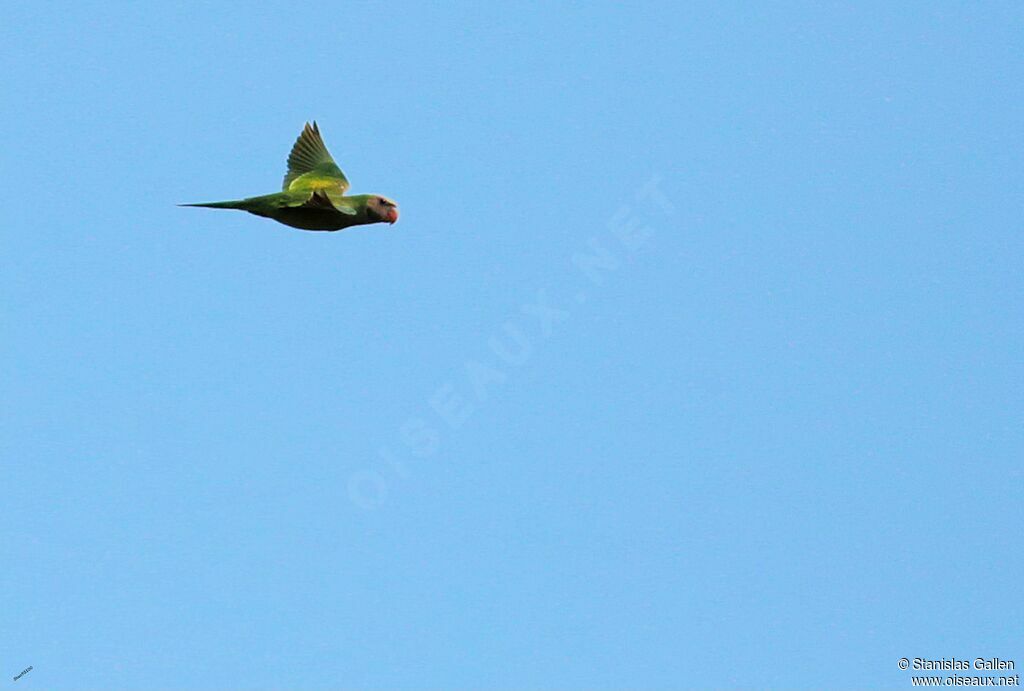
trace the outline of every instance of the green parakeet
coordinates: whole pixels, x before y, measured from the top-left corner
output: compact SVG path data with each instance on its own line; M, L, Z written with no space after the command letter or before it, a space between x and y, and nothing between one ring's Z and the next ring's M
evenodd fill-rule
M307 123L294 145L288 158L288 169L284 179L282 192L232 201L180 205L185 206L243 210L259 216L270 218L286 225L304 230L335 231L352 226L384 222L394 224L399 218L397 203L377 194L345 196L350 184L326 148L315 120L311 125Z

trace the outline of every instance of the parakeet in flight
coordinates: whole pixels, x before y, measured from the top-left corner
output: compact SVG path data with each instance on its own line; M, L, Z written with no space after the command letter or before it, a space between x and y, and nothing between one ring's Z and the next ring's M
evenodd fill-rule
M232 201L180 205L185 206L243 210L256 215L273 219L286 225L306 230L335 231L352 226L384 222L394 224L399 218L397 203L380 195L372 194L345 196L350 184L325 147L315 120L311 125L307 123L294 145L288 158L288 169L284 179L282 192Z

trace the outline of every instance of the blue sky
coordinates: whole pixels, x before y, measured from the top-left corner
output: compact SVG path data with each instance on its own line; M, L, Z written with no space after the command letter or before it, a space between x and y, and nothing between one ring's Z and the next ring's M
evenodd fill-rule
M20 689L457 689L906 688L899 657L1023 659L1021 459L1024 451L1021 34L1024 12L1018 3L829 3L488 6L82 3L11 3L0 28L2 220L2 463L0 477L0 685ZM401 203L399 224L311 234L238 212L178 208L174 204L266 194L279 187L288 150L305 121L314 117L356 192L380 192Z

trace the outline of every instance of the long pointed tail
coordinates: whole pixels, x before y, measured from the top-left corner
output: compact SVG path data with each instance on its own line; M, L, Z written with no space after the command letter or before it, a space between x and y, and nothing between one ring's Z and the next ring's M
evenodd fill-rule
M205 203L179 204L180 207L198 207L211 208L236 209L245 210L245 202L240 200L238 201L229 201Z

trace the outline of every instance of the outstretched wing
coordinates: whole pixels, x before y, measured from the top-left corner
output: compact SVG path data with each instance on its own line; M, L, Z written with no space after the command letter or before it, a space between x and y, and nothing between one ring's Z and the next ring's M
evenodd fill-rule
M312 190L312 193L306 201L301 204L302 207L337 211L347 215L357 215L357 210L346 203L341 194L334 191L323 189Z
M283 191L309 189L307 190L328 189L343 194L349 187L348 180L334 161L324 144L315 120L311 125L307 123L294 145L288 158L288 170L283 182Z

